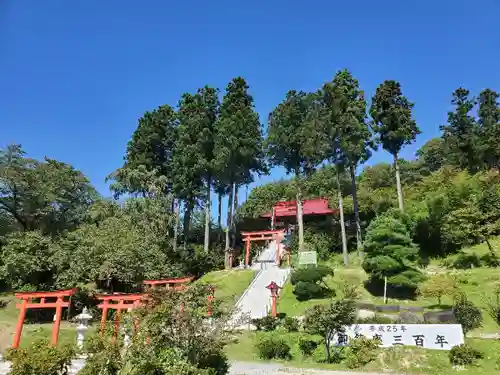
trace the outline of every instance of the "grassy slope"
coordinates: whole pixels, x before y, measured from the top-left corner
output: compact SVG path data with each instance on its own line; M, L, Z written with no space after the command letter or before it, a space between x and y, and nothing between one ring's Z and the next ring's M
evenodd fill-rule
M210 284L215 286L215 298L218 299L224 300L226 304L234 304L243 293L252 281L255 275L255 271L251 270L237 269L238 270L222 271L216 271L208 273L200 278L197 282Z
M375 371L414 374L443 375L458 373L449 365L448 352L407 347L380 350L377 359L358 371ZM335 370L346 369L345 364L328 364L320 361L325 358L324 349L320 348L310 357L303 357L298 347L299 333L294 334L254 332L250 333L246 332L237 337L235 341L226 347L226 351L231 360L250 361L259 361L255 346L260 337L267 335L281 335L291 347L293 358L286 363L291 366L305 368L319 368ZM467 343L472 345L484 354L484 359L478 361L478 365L459 372L464 375L500 374L500 372L496 367L496 360L499 356L500 350L500 341L493 340L467 339Z
M483 310L484 323L482 328L475 330L472 334L483 332L494 333L500 329L486 311L484 301L485 293L490 293L494 285L500 282L500 274L499 269L491 268L479 268L468 270L446 270L439 266L441 260L432 260L426 271L432 273L450 272L456 275L460 281L459 290L466 293L469 299ZM335 275L325 281L329 287L338 291L344 283L359 285L362 293L361 301L378 304L383 304L383 298L373 296L367 292L362 283L368 277L359 265L359 260L356 256L352 256L351 266L347 268L341 266L336 258L329 263L335 270ZM309 308L316 304L328 303L330 299L319 299L301 302L297 301L292 292L292 286L289 282L282 292L279 301L278 310L292 316L300 316ZM395 304L413 306L421 306L430 310L438 308L434 299L419 298L415 300L390 300L389 304ZM482 255L488 251L486 244L479 244L463 251ZM444 306L438 309L450 307L452 301L452 297L444 297L442 302ZM492 242L500 250L500 237Z

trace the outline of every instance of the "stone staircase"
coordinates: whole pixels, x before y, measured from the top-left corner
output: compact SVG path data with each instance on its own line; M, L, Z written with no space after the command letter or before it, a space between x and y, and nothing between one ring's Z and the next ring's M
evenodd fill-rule
M276 255L276 246L273 240L269 245L258 257L256 261L252 264L251 268L259 271L257 275L236 304L236 312L231 322L236 325L246 318L252 319L257 318L261 318L267 315L271 309L271 302L270 292L266 288L273 280L281 287L283 287L290 273L290 269L278 267L275 263ZM247 325L241 325L242 329Z

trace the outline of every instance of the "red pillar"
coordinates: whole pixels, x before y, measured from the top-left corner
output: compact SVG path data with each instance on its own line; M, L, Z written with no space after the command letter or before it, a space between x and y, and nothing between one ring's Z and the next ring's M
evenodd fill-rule
M275 248L276 246L275 253L275 257L276 265L279 265L280 263L280 253L279 255L280 249L280 243L281 239L280 238L280 234L276 234L275 237Z
M28 301L24 298L20 307L19 315L14 336L13 345L12 343L12 348L16 349L19 347L24 321L27 309L27 305Z
M210 317L212 316L212 304L213 296L211 295L208 296L207 312L207 316Z
M245 263L245 267L248 267L249 263L250 252L250 248L251 244L249 236L247 236L245 240L246 242L246 250Z
M57 299L56 305L57 304L55 316L54 326L53 327L51 339L51 345L56 346L58 342L58 338L62 316L63 300L60 296Z
M272 298L272 313L271 311L272 317L276 317L277 315L277 296L273 295Z
M103 303L101 320L100 327L101 334L105 333L104 332L105 327L107 319L108 306L109 302L106 300L104 300Z

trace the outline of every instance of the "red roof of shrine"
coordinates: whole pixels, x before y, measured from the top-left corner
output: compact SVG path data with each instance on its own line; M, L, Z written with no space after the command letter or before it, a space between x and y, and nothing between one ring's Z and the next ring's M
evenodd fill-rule
M338 211L328 207L328 200L324 198L319 198L315 199L303 200L303 215L330 215L335 213ZM297 206L296 201L288 201L284 202L279 202L275 204L273 208L275 213L275 217L296 216L297 212ZM272 217L272 212L268 212L260 216L268 218Z

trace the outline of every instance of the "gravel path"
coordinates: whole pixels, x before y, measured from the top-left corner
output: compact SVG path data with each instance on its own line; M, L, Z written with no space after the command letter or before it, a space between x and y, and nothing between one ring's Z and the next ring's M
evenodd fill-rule
M229 375L304 375L387 375L380 373L357 372L345 371L332 371L316 369L302 369L287 367L277 364L265 364L245 362L233 362ZM395 375L399 374L391 374Z

